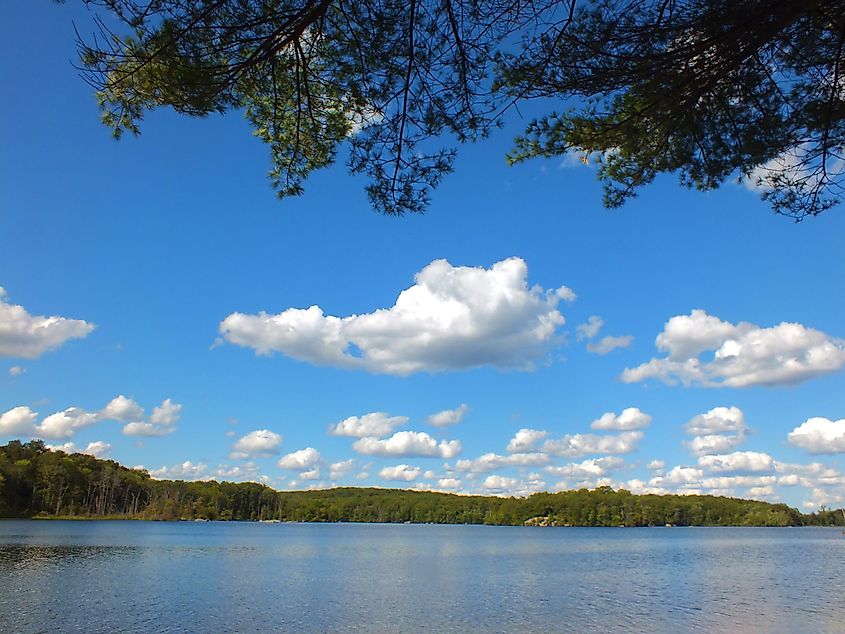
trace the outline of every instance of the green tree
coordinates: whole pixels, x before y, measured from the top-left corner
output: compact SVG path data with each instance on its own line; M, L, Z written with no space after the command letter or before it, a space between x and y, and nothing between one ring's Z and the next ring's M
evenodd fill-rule
M333 163L340 143L350 143L349 170L372 178L367 190L374 207L388 213L423 211L430 191L451 168L455 151L424 144L427 139L447 132L459 140L482 137L496 118L496 105L487 76L496 47L541 9L532 4L508 0L171 0L82 0L108 10L107 18L98 19L96 36L80 42L82 68L96 89L104 120L119 137L125 130L136 134L145 111L167 105L181 113L196 116L241 109L254 126L254 134L270 145L273 161L271 178L280 196L301 194L303 180L313 170Z
M597 0L575 12L570 28L526 44L526 52L508 56L503 63L504 82L523 88L521 93L532 96L578 96L582 99L563 113L555 113L533 122L509 158L513 161L572 152L598 160L598 174L605 184L605 205L617 208L659 173L678 173L682 184L702 190L716 189L729 177L749 178L776 212L800 218L822 212L842 200L845 134L845 2L814 0Z
M455 150L426 141L447 134L460 141L482 138L509 106L528 98L553 98L564 108L532 123L509 157L510 161L572 153L598 162L598 174L605 184L605 204L616 208L661 173L677 173L685 186L712 190L731 178L744 177L757 185L776 212L800 218L822 212L841 200L845 138L845 1L841 0L300 0L82 0L106 10L94 36L80 39L82 66L97 92L105 122L118 134L138 131L144 112L163 105L192 116L241 109L272 150L272 181L281 196L300 194L307 174L334 162L340 144L350 145L349 170L371 177L368 193L375 208L386 213L422 212L432 189L451 168Z

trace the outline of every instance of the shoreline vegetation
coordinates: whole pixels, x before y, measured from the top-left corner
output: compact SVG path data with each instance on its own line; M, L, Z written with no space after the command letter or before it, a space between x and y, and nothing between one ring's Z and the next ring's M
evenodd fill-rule
M0 447L0 517L8 518L194 521L217 520L280 522L360 522L605 527L670 526L843 526L845 515L841 510L823 509L807 515L785 504L707 495L637 494L605 487L536 494L523 498L467 495L412 490L348 487L309 491L277 491L262 484L209 481L155 480L146 471L126 468L116 462L82 454L48 450L40 439L25 443L15 440Z

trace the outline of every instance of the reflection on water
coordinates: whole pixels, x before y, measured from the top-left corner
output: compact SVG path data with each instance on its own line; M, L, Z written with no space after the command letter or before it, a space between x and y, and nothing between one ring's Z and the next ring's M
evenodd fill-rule
M0 521L0 632L106 632L427 631L444 632L536 630L570 632L845 632L845 600L840 586L845 558L845 539L837 529L555 529L461 526L107 522L38 522Z

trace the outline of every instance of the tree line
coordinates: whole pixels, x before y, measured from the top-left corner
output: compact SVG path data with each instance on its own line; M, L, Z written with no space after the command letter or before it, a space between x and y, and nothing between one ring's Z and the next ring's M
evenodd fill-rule
M348 487L311 491L278 491L258 483L155 480L144 470L127 468L115 462L83 454L49 450L40 439L25 443L15 440L0 448L0 517L62 517L167 520L212 520L324 522L365 522L511 525L594 526L768 526L843 525L843 511L822 509L814 514L803 514L788 505L716 496L638 495L608 487L535 494L525 498L476 496L406 490Z

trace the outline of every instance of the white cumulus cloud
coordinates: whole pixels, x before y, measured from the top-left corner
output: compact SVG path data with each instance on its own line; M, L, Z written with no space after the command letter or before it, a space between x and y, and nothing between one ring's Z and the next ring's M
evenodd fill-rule
M11 409L0 415L0 436L11 436L15 435L26 436L34 436L36 432L35 424L38 414L25 406L19 406Z
M270 457L278 453L279 448L283 441L283 437L279 434L266 429L252 431L240 438L234 443L232 452L230 457L233 459L243 459L249 457Z
M367 370L376 373L406 375L421 371L432 372L487 366L512 369L529 369L558 343L557 328L566 321L557 308L560 300L574 300L574 293L565 287L547 291L527 283L527 264L518 257L498 262L488 269L481 267L455 267L445 260L435 260L416 274L414 285L400 293L394 305L365 314L340 317L325 315L319 305L306 309L290 308L278 314L256 314L232 313L221 322L219 330L224 341L254 349L257 354L281 353L298 360L314 364Z
M523 428L518 430L508 444L506 450L511 453L527 453L535 451L537 444L548 436L548 431L536 430L528 428Z
M278 466L283 469L296 470L306 470L311 468L320 462L320 454L315 448L308 447L288 454L279 459ZM301 475L305 479L316 479L314 478L305 478Z
M311 481L320 479L321 475L320 467L317 466L313 468L305 471L302 471L299 475L299 479L304 480Z
M89 412L79 408L72 407L50 415L43 419L36 429L36 434L41 437L49 439L64 439L72 437L79 429L95 424L100 420L97 412Z
M100 418L122 422L127 422L138 421L145 418L145 413L142 407L133 400L122 395L118 395L107 404L100 412Z
M625 409L618 415L613 412L608 412L604 414L598 419L594 420L590 425L592 429L601 430L623 431L638 430L649 426L652 421L652 417L635 407L630 407Z
M840 370L845 364L845 341L797 323L784 322L772 327L764 328L748 322L733 324L707 314L704 310L697 309L686 315L672 317L656 339L656 348L666 353L665 357L655 358L635 368L627 368L622 375L622 381L629 383L655 378L670 384L680 382L685 385L744 387L759 385L767 386L793 384Z
M689 420L685 426L685 431L694 437L685 443L695 455L720 454L727 453L744 442L746 435L744 414L738 407L716 407L703 414L698 415Z
M153 479L193 480L202 479L206 474L208 467L205 463L197 463L187 460L180 464L174 465L169 467L163 466L157 469L151 469L147 471Z
M700 435L719 434L727 432L742 433L745 431L744 413L738 407L716 407L703 414L698 415L689 420L685 426L685 430L688 434L696 436Z
M765 453L749 451L739 451L728 454L699 456L698 463L700 467L710 472L721 473L750 472L771 472L775 467L775 463L772 457Z
M181 415L182 405L177 403L173 403L171 399L167 399L159 406L154 408L152 414L148 420L144 420L145 416L144 410L135 402L120 395L114 399L100 413L100 418L117 420L126 423L122 430L125 435L136 436L163 436L174 432Z
M692 467L688 467L676 466L663 476L658 476L652 479L650 483L659 484L672 484L677 485L697 483L703 478L704 474L703 470Z
M457 456L461 451L461 443L457 440L448 441L444 440L439 442L425 432L401 431L386 439L370 438L362 438L353 443L352 447L357 452L364 455L391 456L440 457L447 459Z
M461 481L455 478L451 477L445 477L447 478L442 478L437 481L437 488L444 490L454 490L459 489L462 485Z
M496 470L505 467L511 467L538 466L547 464L550 460L547 454L538 452L530 453L517 453L510 455L500 455L492 452L481 455L478 459L466 459L458 460L455 465L455 469L462 472L468 472L474 474L478 474Z
M120 395L113 399L99 411L89 411L76 407L70 407L45 417L38 425L34 424L38 414L27 407L16 407L0 416L0 436L4 433L49 439L64 439L72 437L78 430L106 420L125 422L124 433L130 435L141 435L154 436L168 434L175 430L174 426L178 419L178 415L168 419L167 423L155 424L144 420L144 410L133 400ZM165 403L178 414L182 405L174 404L168 399Z
M823 417L814 417L808 419L787 435L790 443L807 451L812 454L824 454L845 453L845 418L834 421Z
M421 469L418 467L405 464L399 464L399 465L382 468L379 472L379 476L384 480L391 481L404 481L408 482L416 480L421 475Z
M348 460L336 462L330 465L330 479L333 481L341 479L346 476L355 468L356 464L354 459L348 459Z
M568 478L597 478L605 476L611 472L620 468L624 465L624 459L614 456L609 456L603 458L593 459L589 459L579 463L572 463L561 466L546 466L545 471L556 476Z
M154 425L163 426L172 426L177 423L181 415L182 405L172 402L171 399L166 399L160 406L155 407L150 417L150 423Z
M685 443L694 455L701 456L711 454L716 454L728 452L742 444L744 441L744 436L738 435L730 435L712 434L710 435L698 436Z
M438 412L428 417L427 420L428 424L437 427L444 427L460 423L469 409L468 405L462 403L460 406L454 409L449 409Z
M32 316L22 306L7 303L5 290L0 286L0 356L34 359L74 338L84 338L96 327L92 324L86 321L56 316Z
M558 439L547 440L542 447L542 451L550 454L571 457L593 454L626 454L635 451L644 435L642 431L627 431L614 435L578 434L568 434Z
M98 458L103 458L108 457L112 448L112 445L103 441L92 441L80 453L91 455Z
M519 482L518 479L499 475L490 475L483 481L482 486L485 490L492 493L503 494L516 488Z
M336 424L330 425L328 431L330 435L361 438L368 437L381 437L392 433L394 429L407 423L409 417L403 416L391 416L383 412L374 412L359 416L351 416Z

